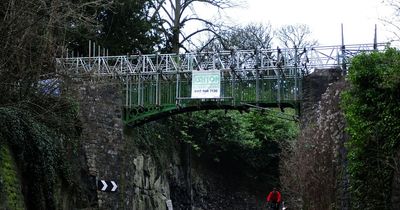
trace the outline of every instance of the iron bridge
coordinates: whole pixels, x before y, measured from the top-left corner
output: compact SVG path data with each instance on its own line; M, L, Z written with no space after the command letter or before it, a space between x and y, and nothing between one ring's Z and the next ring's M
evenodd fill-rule
M161 54L110 56L101 55L86 57L56 58L57 71L65 73L74 78L88 77L93 78L119 78L123 84L123 121L130 125L152 120L162 116L184 112L208 109L230 109L247 110L254 107L264 109L275 107L283 108L290 107L299 111L300 103L302 99L302 79L316 69L341 69L345 75L350 62L351 58L360 53L384 49L384 44L366 44L312 47L300 49L295 48L279 49L240 50L196 52L181 54ZM206 98L192 98L191 94L192 86L192 76L194 71L208 71L217 69L220 73L220 97Z

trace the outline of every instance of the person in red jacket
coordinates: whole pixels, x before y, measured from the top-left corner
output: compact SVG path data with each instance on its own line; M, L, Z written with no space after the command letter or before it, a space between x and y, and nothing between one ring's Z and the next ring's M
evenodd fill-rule
M269 203L271 208L271 209L275 210L279 210L280 205L281 201L281 193L276 189L278 188L273 188L273 190L268 194L267 199L267 203Z

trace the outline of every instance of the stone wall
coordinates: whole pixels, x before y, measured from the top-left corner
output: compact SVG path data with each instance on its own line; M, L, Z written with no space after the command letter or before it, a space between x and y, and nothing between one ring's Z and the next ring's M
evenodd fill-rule
M347 171L347 151L345 148L345 143L348 139L348 135L345 131L346 123L343 112L340 107L340 94L346 89L347 85L344 78L329 85L326 91L322 96L318 106L317 113L318 117L317 122L318 127L316 136L322 140L327 142L326 146L333 151L331 159L331 163L334 181L332 188L334 191L336 199L335 202L336 202L335 206L339 209L346 210L350 209L349 178L349 175ZM319 148L323 150L328 148Z
M102 82L98 81L80 81L74 84L70 90L78 100L80 105L80 112L83 128L82 144L84 148L90 175L95 176L99 179L116 181L119 187L116 193L96 191L98 209L115 209L146 210L150 209L167 210L167 202L172 202L174 209L253 209L247 206L257 206L256 202L254 197L245 192L232 192L232 189L228 189L223 176L208 169L208 166L202 164L191 155L191 147L179 140L168 128L168 123L174 123L165 119L160 122L151 122L141 126L131 127L124 127L121 116L122 94L120 80Z
M123 172L121 166L123 147L124 146L123 125L121 119L121 104L120 85L120 81L79 81L70 86L73 93L73 97L78 100L80 109L80 118L82 122L82 143L85 153L89 175L104 180L120 180ZM118 201L119 193L110 194L101 193L97 193L98 199L97 205L102 209L118 209Z
M342 71L339 69L332 68L334 69L315 69L313 73L303 78L302 83L302 98L303 100L300 107L301 111L301 124L303 127L309 125L310 123L315 121L318 116L316 110L318 106L319 101L321 100L322 94L326 92L326 90L330 84L339 80L342 76Z
M122 111L122 89L120 80L110 80L106 81L80 81L74 85L76 90L75 95L79 102L80 106L80 113L83 127L82 134L82 144L84 148L90 175L95 177L99 180L115 181L118 186L117 192L104 192L97 190L97 205L99 209L120 209L141 210L156 209L163 210L167 209L166 201L170 199L170 192L167 174L158 161L151 152L141 150L136 142L146 133L145 138L153 138L151 128L144 127L140 128L124 127L121 115ZM146 139L149 144L153 143L151 139ZM169 157L165 162L171 162Z

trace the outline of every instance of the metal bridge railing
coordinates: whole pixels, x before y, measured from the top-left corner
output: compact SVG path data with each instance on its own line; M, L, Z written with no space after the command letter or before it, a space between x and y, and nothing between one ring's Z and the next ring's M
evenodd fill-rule
M312 47L300 49L295 48L283 49L240 50L189 53L181 54L161 54L118 56L77 57L56 59L57 70L73 77L87 76L96 77L113 77L120 78L125 84L124 105L127 113L125 118L131 121L147 115L152 112L169 111L177 107L192 106L197 106L202 103L210 101L220 105L236 107L241 104L250 104L260 106L280 106L284 103L296 106L302 98L301 94L302 90L301 81L303 77L317 69L341 69L345 72L349 66L351 58L360 53L384 49L384 44L362 44L358 45ZM192 71L220 70L221 82L221 93L219 98L209 99L191 99Z
M358 44L360 45L330 46L322 46L299 49L294 48L280 49L240 50L205 52L197 52L181 54L161 54L118 56L81 57L63 58L56 58L57 70L65 72L69 74L89 74L95 76L106 76L135 75L141 74L146 75L156 74L161 72L167 76L171 73L180 72L189 72L193 70L198 70L217 69L224 70L233 69L238 72L247 72L250 70L276 71L280 69L287 69L300 68L303 73L312 72L313 69L322 68L342 67L345 64L349 64L349 59L359 53L382 49L385 44Z

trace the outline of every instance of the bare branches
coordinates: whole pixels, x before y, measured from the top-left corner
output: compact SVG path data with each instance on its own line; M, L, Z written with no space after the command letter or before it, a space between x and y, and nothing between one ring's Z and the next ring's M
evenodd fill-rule
M58 56L65 42L64 34L67 29L81 25L93 23L97 7L104 6L100 0L82 1L84 0L68 0L64 1L60 0L48 1L40 0L36 1L22 0L5 0L0 3L0 14L2 14L0 21L0 62L0 77L9 83L27 84L19 94L29 94L29 92L34 92L32 84L38 81L43 74L55 71L53 60L54 56ZM0 84L0 95L7 91L11 91L12 87Z
M188 0L184 1L184 2L182 6L183 11L184 10L190 5L191 5L196 2L207 4L208 4L215 7L219 9L225 9L234 7L239 5L239 4L234 2L231 0Z
M267 49L271 47L272 38L272 34L271 25L267 24L268 25L256 24L255 23L244 26L230 27L226 29L220 30L213 34L213 35L206 44L203 48L206 47L210 48L217 49L229 50L233 47L239 49Z
M187 36L183 35L184 36L182 42L184 42L188 40L193 36L199 33L207 31L212 32L213 32L213 30L208 28L202 28L204 29L197 30L193 32Z
M389 30L393 34L392 41L399 42L400 40L400 1L398 0L384 0L381 2L391 8L393 13L388 16L380 18L379 19Z
M161 21L165 25L165 24L170 27L162 30L167 41L167 46L171 46L172 49L166 49L171 50L176 53L178 53L180 48L194 36L200 33L213 30L212 28L216 25L214 22L198 16L194 8L194 5L199 4L204 4L210 6L219 10L233 7L239 5L234 3L234 0L167 0L155 0L154 7L154 11L155 11L153 16L157 16ZM187 35L183 32L183 28L190 22L197 22L205 25L201 28L191 32ZM162 28L165 26L160 26Z
M279 28L275 33L276 36L280 41L286 48L291 48L295 47L302 48L309 46L314 46L318 44L319 43L315 40L311 39L310 34L311 36L311 31L307 25L302 24L299 24L295 25L285 25Z

